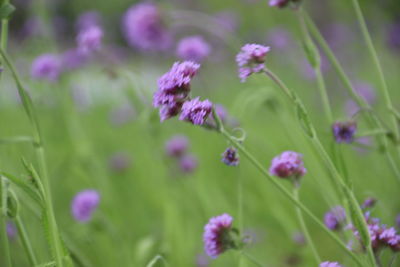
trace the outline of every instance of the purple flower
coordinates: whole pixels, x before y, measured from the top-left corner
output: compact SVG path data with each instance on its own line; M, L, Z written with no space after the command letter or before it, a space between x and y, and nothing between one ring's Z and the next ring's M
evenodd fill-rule
M341 265L337 262L332 262L324 261L326 262L322 262L319 266L320 267L342 267L342 265Z
M102 29L98 26L92 26L88 28L85 28L78 33L77 39L78 49L84 53L87 54L100 50L102 42L103 34L103 33Z
M264 66L265 58L270 49L269 47L264 46L256 44L247 44L242 47L240 51L236 57L236 61L238 65L238 69L239 77L243 83L252 73L257 73L263 70Z
M139 3L141 4L134 5L129 8L125 14L122 21L122 26L125 37L129 45L143 50L160 51L168 49L172 43L172 36L165 26L160 12L158 7L151 3Z
M206 120L210 114L212 110L212 103L208 100L200 101L198 96L197 98L185 102L182 107L182 111L180 116L179 119L182 120L191 122L192 124L199 125L203 125Z
M362 82L358 82L354 83L354 89L358 95L362 98L370 105L374 104L376 97L375 90L370 84ZM348 115L348 116L352 116L358 112L359 110L359 106L351 99L349 99L346 103L345 108Z
M101 25L101 18L100 14L96 11L88 11L84 13L83 13L79 16L77 20L76 27L79 31L95 26Z
M299 178L305 174L306 172L302 158L302 155L296 152L290 151L286 151L281 154L277 156L272 160L270 169L269 170L270 174L277 176L281 178Z
M185 155L181 157L179 161L179 165L182 172L187 174L191 173L197 168L198 164L197 158L192 155Z
M218 216L211 218L204 228L203 240L204 242L204 247L206 254L212 258L217 258L220 254L233 247L232 244L233 243L230 237L230 232L232 228L233 217L227 214L223 214Z
M399 50L400 48L400 23L399 21L391 25L390 26L387 35L387 41L390 47L394 49Z
M330 211L325 214L324 218L324 222L327 228L328 228L331 230L339 230L345 221L346 219L346 214L344 208L340 206L333 207Z
M130 167L131 159L128 153L122 152L117 152L110 157L109 162L109 166L111 170L118 172L122 172L126 170Z
M14 223L10 221L11 222L7 222L6 226L6 230L8 238L12 240L13 240L17 237L17 233L18 233L17 229Z
M335 122L332 127L333 134L337 143L349 143L353 142L355 133L357 129L357 125L355 121L348 121L346 122Z
M89 189L80 192L76 194L72 202L71 207L72 214L75 219L76 220L82 222L86 222L90 220L92 216L92 214L96 209L98 205L100 200L100 196L98 192L95 190Z
M62 56L61 60L62 68L65 70L71 70L79 68L87 62L88 58L87 54L78 49L70 49L63 53Z
M176 52L177 56L184 60L190 60L196 62L200 62L204 60L210 53L211 52L211 48L209 44L200 36L191 36L189 37L183 38L178 44Z
M166 142L165 149L168 156L179 158L186 153L187 149L188 149L189 143L188 139L186 136L178 135L173 137Z
M374 207L377 201L375 198L370 197L366 199L363 203L361 207L364 209L370 208Z
M31 75L33 78L40 79L45 79L52 82L58 81L57 80L61 72L61 62L58 56L57 56L53 54L43 54L36 58L33 62L31 68Z
M293 41L289 32L284 28L276 27L268 32L267 36L267 40L270 45L276 49L283 51L287 50L293 42Z
M302 0L270 0L269 3L270 6L278 7L279 8L283 8L287 6L292 3L294 3L295 4L300 2Z
M179 114L181 110L182 106L184 102L187 98L190 92L190 84L191 80L197 73L201 65L189 61L181 62L175 62L172 67L169 71L159 78L158 83L158 91L155 92L153 98L153 107L159 107L160 120L163 121Z
M226 149L222 155L222 162L229 166L237 166L239 163L239 156L237 152L237 149L233 148L234 147L230 147Z

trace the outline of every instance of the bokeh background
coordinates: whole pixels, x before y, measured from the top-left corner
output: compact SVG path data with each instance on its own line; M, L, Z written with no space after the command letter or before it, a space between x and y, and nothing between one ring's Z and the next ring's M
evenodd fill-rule
M245 144L267 168L274 156L285 150L302 152L308 173L303 180L300 199L322 219L325 212L340 202L333 194L328 171L309 143L297 121L291 104L267 78L260 75L252 77L244 84L237 77L235 55L243 44L254 42L272 46L266 62L304 101L326 147L334 145L329 122L325 120L314 74L305 57L301 45L297 18L291 10L271 8L265 0L198 1L190 0L155 1L174 37L172 46L164 52L144 51L128 45L121 29L121 19L126 10L139 1L13 0L17 9L10 21L9 51L37 107L44 136L57 221L68 248L87 266L145 266L157 254L163 255L171 266L253 266L234 252L229 252L212 261L204 255L202 239L203 227L210 217L226 212L234 216L234 225L250 236L252 240L246 250L266 266L313 266L312 256L308 248L296 239L300 230L293 207L243 158L238 167L225 166L221 161L221 155L228 145L221 135L173 119L160 123L157 110L151 106L152 94L157 88L157 80L178 58L175 52L177 42L184 36L201 35L212 47L211 53L202 63L201 71L192 82L192 93L224 106L233 125L241 127L248 133ZM373 106L386 122L388 112L384 107L375 70L364 43L349 1L323 1L307 0L304 4L355 84L370 91L374 95ZM340 145L348 172L353 179L355 192L360 204L367 196L379 199L372 215L393 226L400 210L398 184L385 159L372 140L362 139L362 145ZM394 103L398 107L400 76L400 4L393 0L371 1L360 1L381 59ZM57 82L34 80L30 74L31 64L35 58L44 53L61 54L76 46L77 22L85 12L96 12L104 34L102 49L79 68L64 73ZM11 77L6 71L1 79L0 102L1 137L29 135L30 128ZM22 192L15 188L21 199L21 215L40 261L46 262L50 255L35 204ZM351 115L349 97L328 61L323 57L323 71L336 120L347 120ZM101 202L89 223L76 222L71 214L71 201L76 193L89 187L100 191ZM1 169L26 177L21 159L36 163L31 144L1 145ZM185 135L191 144L187 153L195 158L195 167L189 170L182 169L179 161L168 156L165 151L165 143L174 135ZM346 266L353 266L334 243L311 222L307 222L322 257L327 260L339 260ZM14 266L29 266L17 234L10 244ZM387 262L391 255L385 251L382 261ZM365 125L362 120L358 123L361 131Z

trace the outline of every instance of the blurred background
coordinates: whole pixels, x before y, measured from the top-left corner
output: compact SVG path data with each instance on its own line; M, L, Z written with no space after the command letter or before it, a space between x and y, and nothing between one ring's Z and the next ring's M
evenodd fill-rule
M241 127L247 132L246 145L268 169L271 158L285 150L302 152L308 173L304 178L300 194L304 204L322 219L330 208L339 204L334 195L328 172L298 125L292 106L266 77L255 75L242 84L237 76L235 56L243 44L252 42L272 46L266 64L301 96L326 147L332 146L331 123L325 120L313 70L306 60L301 46L298 21L292 10L271 8L265 0L198 1L188 0L154 1L162 21L162 29L168 32L168 41L161 41L166 47L144 47L133 38L126 20L128 11L143 1L11 0L17 11L11 16L8 50L37 108L44 135L49 171L57 221L67 246L84 266L145 266L156 255L162 255L171 266L253 266L231 251L212 261L203 253L202 230L210 217L226 212L234 216L234 225L249 236L248 252L267 266L313 266L312 255L302 241L293 206L285 199L243 158L238 167L225 166L221 161L221 155L229 144L216 133L173 119L160 123L157 110L152 107L152 94L157 88L157 80L176 61L185 59L178 49L181 39L190 36L200 36L209 48L201 60L202 66L199 74L191 81L193 94L221 105L230 128ZM310 14L349 75L358 92L386 119L387 115L378 86L378 79L362 38L353 10L347 1L305 1L303 6ZM361 204L368 196L379 200L372 213L386 224L395 225L395 219L400 210L397 181L372 139L362 138L353 145L340 145L349 175L353 178L356 195ZM399 99L400 35L400 3L394 0L368 1L360 1L383 66L393 99ZM29 135L31 130L10 74L5 72L1 79L0 101L1 137ZM349 119L357 110L329 62L322 56L323 72L336 121ZM22 217L40 262L47 262L50 255L35 204L22 192L15 189L20 197ZM1 167L4 171L26 177L21 159L37 164L30 143L1 145ZM77 222L71 214L71 202L76 193L86 189L97 189L101 197L99 206L88 223ZM87 56L75 56L77 36L86 24L95 24L103 30L101 49ZM47 53L55 54L63 63L63 71L55 80L37 79L31 67L36 58ZM352 264L319 228L307 221L312 235L322 257L327 260L340 260L346 267ZM165 143L176 135L185 136L189 144L184 156L180 158L169 157ZM11 249L14 266L29 266L17 233L10 231ZM386 263L392 255L385 252L382 259ZM365 129L364 122L359 121L359 130Z

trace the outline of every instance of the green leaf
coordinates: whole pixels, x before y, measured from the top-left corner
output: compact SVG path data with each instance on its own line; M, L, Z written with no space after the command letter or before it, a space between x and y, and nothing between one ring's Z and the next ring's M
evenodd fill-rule
M9 18L11 14L15 11L15 7L9 3L2 3L0 7L0 19L5 19ZM2 2L4 2L3 0Z
M7 214L9 218L16 218L18 214L19 210L19 202L17 198L15 193L10 188L8 192L7 209Z

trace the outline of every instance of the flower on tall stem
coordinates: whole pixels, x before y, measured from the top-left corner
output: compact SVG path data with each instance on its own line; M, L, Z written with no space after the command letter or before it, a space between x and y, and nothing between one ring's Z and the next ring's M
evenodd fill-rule
M204 243L204 247L206 254L212 258L217 258L221 254L230 249L234 249L239 248L235 241L234 234L238 234L232 226L233 218L227 213L211 218L204 228L203 239Z
M346 214L344 208L340 206L335 206L337 207L333 207L330 211L325 214L324 219L324 223L328 229L333 230L341 230L344 225L346 218Z
M237 149L233 147L230 147L226 149L222 155L222 162L229 166L237 166L239 163L239 157Z
M212 103L208 100L200 101L198 96L197 98L185 102L182 106L182 111L180 116L179 119L182 120L190 122L193 124L198 125L203 125L206 120L211 113L212 109Z
M236 55L236 60L238 67L238 73L240 78L242 82L245 82L247 78L252 74L261 72L264 68L265 58L267 54L270 50L270 47L265 46L257 44L246 44L241 48L240 52Z
M349 143L353 142L355 133L357 129L357 125L355 121L348 121L344 122L335 122L332 127L333 134L335 139L337 143Z
M271 165L269 170L270 174L282 178L293 178L297 179L301 177L306 174L306 169L303 162L302 158L302 154L296 152L290 151L286 151L281 154L277 156L272 160Z

